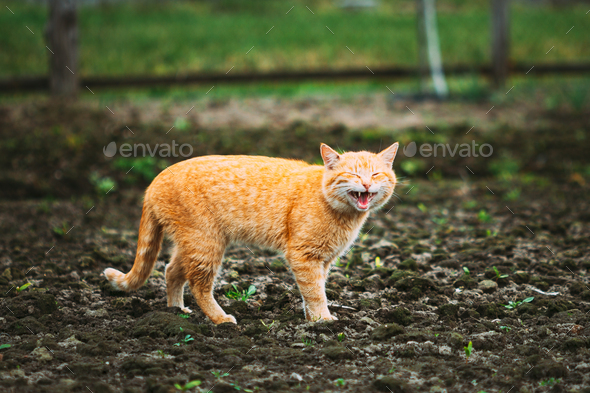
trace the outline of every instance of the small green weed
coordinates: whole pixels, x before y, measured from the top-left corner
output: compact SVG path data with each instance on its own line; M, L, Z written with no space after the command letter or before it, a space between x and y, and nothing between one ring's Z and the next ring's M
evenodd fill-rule
M202 381L198 380L193 380L184 385L181 385L177 383L175 384L174 385L176 389L184 392L189 390L200 385Z
M402 161L400 165L402 170L407 173L407 174L412 175L424 169L424 164L422 161L409 159L410 160L406 160Z
M161 159L159 160L150 156L145 157L129 158L119 157L112 162L111 166L115 169L126 172L125 181L133 184L140 180L143 180L148 182L154 179L161 170L165 169L169 165L166 161Z
M504 332L508 332L512 330L512 328L508 326L500 326L500 329L506 331Z
M174 128L179 129L177 130L185 131L189 128L190 124L186 119L181 117L177 117L175 120L174 124Z
M307 346L310 347L314 346L313 340L309 339L302 338L302 342Z
M245 301L250 297L256 292L256 288L254 285L250 285L247 291L242 290L241 292L234 283L232 285L234 289L229 291L225 294L227 298L243 301Z
M520 165L518 161L510 157L506 156L502 158L491 162L489 166L489 170L498 178L502 180L509 180L520 171Z
M271 330L274 325L275 325L276 321L274 320L269 324L268 325L262 320L261 319L261 323L264 325L267 330L267 332Z
M486 210L483 209L479 211L478 216L478 220L483 223L488 223L492 221L492 217L491 216Z
M529 303L533 301L534 299L534 297L529 297L521 301L509 301L509 304L507 305L502 305L508 309L514 309L520 306L525 303Z
M339 342L343 342L345 338L345 334L344 333L340 333L337 335L337 339Z
M353 262L353 258L351 258L353 257L349 258L345 267L345 270L350 270L351 267Z
M464 349L466 357L466 363L467 363L469 358L471 355L473 351L472 344L471 340L466 347L465 345L464 348Z
M94 186L95 190L98 194L103 195L107 194L110 190L116 189L117 184L114 180L109 177L102 177L96 172L92 172L89 179L90 183Z
M179 313L180 314L176 314L180 317L184 319L189 319L190 317L190 315L189 314L185 314Z
M496 281L500 279L508 278L510 276L507 274L500 274L500 273L496 266L494 266L492 267L496 275L495 280L496 278Z
M335 380L334 384L337 386L341 387L345 386L345 380L342 378L337 378L339 379Z
M470 272L468 268L464 266L463 269L463 271L466 273L464 274L470 275Z
M520 197L521 191L519 188L514 188L504 195L504 199L508 201L512 201L516 200Z
M30 286L31 286L31 283L27 283L29 282L26 283L21 286L16 288L17 293L19 293L25 290Z
M378 268L383 266L383 262L382 262L380 257L376 257L375 260L375 267Z
M176 346L180 346L181 344L182 343L186 345L188 345L189 342L194 341L194 337L193 339L190 334L188 334L178 343L173 344ZM183 332L183 328L181 327L180 326L180 331Z
M213 371L212 369L211 373L215 376L215 378L219 380L227 376L229 376L229 373L221 373L221 371Z
M236 383L230 383L230 387L231 385L234 389L239 391L242 390L245 392L253 392L253 390L244 388L242 388Z
M0 345L0 350L10 348L11 346L11 344L4 344Z
M53 233L61 237L65 236L69 230L69 225L65 221L61 223L61 226L57 226L52 228Z
M433 217L432 220L434 223L440 226L446 225L448 221L447 218L443 217Z
M559 380L561 379L552 377L545 381L540 381L540 386L552 386L557 384L561 381Z
M468 210L472 210L476 208L478 204L477 205L477 201L473 200L468 200L470 201L467 201L463 204L464 208Z

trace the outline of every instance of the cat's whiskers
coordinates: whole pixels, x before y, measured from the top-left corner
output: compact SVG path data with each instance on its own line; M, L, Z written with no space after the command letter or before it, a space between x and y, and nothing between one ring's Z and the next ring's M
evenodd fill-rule
M395 192L394 193L393 191L392 196L396 198L401 202L402 200L400 196Z

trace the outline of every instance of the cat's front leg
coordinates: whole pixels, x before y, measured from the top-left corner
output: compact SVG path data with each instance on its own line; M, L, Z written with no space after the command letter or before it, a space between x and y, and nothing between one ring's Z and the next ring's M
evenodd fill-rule
M323 261L306 260L305 258L288 257L293 272L303 299L304 312L306 319L310 321L327 320L337 320L337 317L332 316L328 308L325 290L325 284L326 274L325 265Z

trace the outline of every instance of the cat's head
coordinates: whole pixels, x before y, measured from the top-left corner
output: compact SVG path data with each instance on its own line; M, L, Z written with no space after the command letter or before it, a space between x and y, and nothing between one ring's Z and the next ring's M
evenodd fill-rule
M396 176L391 168L399 146L397 142L378 154L362 151L339 154L327 145L322 144L320 149L324 163L325 171L323 181L323 192L327 200L333 208L342 211L355 212L364 212L382 207L393 194L396 183Z

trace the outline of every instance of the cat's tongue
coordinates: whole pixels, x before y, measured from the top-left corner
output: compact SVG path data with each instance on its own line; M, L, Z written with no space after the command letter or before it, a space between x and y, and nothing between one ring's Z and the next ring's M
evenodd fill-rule
M368 207L369 203L369 193L360 193L360 197L358 199L358 204L359 208L364 209L365 209Z

